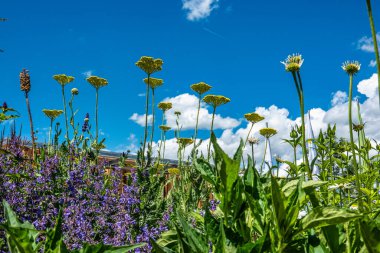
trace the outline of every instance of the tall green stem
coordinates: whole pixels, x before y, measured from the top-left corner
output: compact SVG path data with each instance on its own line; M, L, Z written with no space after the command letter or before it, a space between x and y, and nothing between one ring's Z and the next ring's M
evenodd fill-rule
M250 134L254 125L254 123L250 123L252 124L249 131L244 143L244 147L245 147L248 140Z
M96 88L96 106L95 111L96 115L95 113L96 117L95 115L96 119L96 144L98 144L98 92L99 88Z
M51 143L51 138L52 128L53 122L53 118L51 118L50 121L50 126L48 140L48 147L50 147Z
M309 179L312 180L312 174L309 163L306 146L305 129L305 124L304 113L305 115L304 108L304 100L302 82L301 77L299 71L297 71L297 78L295 73L293 71L292 73L294 78L296 82L297 90L299 97L300 108L302 127L301 125L302 137L302 147L304 162ZM298 77L298 81L297 83L297 79Z
M144 134L143 151L143 156L145 156L145 151L146 143L148 132L148 110L149 100L150 80L150 76L148 73L148 82L146 90L146 97L145 114L145 123Z
M353 164L355 175L356 184L358 195L358 207L359 211L362 211L362 195L361 191L359 174L358 169L358 165L356 160L356 156L355 147L353 136L352 117L352 92L353 78L353 74L350 74L349 77L349 114L348 116L349 120L349 124L350 140L353 163Z
M66 106L65 91L65 85L61 85L62 89L63 104L65 120L66 134L66 138L68 146L69 144L69 139L68 126L68 122Z
M198 129L199 115L200 111L201 99L201 94L199 94L198 106L197 111L196 123L194 137L194 150L196 147L196 142Z
M252 159L252 163L255 168L255 164L254 151L254 144L251 144L251 149Z
M155 89L153 87L152 90L152 126L151 133L150 142L150 146L152 146L153 139L154 135L154 130L155 126L154 121L155 123L154 119L155 121L155 115L154 111L155 111L154 105L155 107L154 102L154 93Z
M27 108L29 117L31 133L32 145L32 153L34 159L34 157L36 147L34 134L34 130L32 116L31 112L29 99L27 90L26 92L25 90L25 96Z
M376 34L376 31L372 14L371 2L370 0L366 0L367 5L367 9L370 23L372 37L373 39L374 49L376 62L377 66L378 82L378 87L379 103L379 107L380 105L380 59L378 46Z
M211 144L211 138L213 130L214 120L215 113L216 111L216 106L213 106L213 111L211 124L210 135L210 139L208 149L208 160L207 158L208 162L210 158Z

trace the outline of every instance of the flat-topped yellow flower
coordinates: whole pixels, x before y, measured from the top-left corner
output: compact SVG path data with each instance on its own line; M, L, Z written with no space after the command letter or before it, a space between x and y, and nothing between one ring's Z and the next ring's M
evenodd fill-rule
M65 74L56 74L58 75L54 75L53 78L54 79L61 85L64 86L69 83L73 81L74 81L75 78L72 76L68 76Z
M46 109L45 109L42 110L45 115L52 120L56 119L59 116L63 113L63 110Z
M230 99L224 96L220 95L208 95L203 98L203 101L210 105L214 107L218 107L219 106L227 103L230 102Z
M285 66L285 70L289 72L295 72L299 71L304 61L304 60L302 57L302 55L297 53L298 54L288 55L288 56L286 60L281 62Z
M179 138L178 137L177 142L180 146L185 147L193 143L195 141L191 138Z
M268 138L269 138L275 135L276 133L277 135L277 130L276 130L272 128L266 127L268 128L263 128L259 130L260 134L265 137Z
M361 69L361 64L357 61L347 61L342 64L342 68L346 73L350 75L355 75L358 71L359 73L360 67Z
M166 132L170 130L172 128L166 125L160 125L159 127L162 131Z
M179 111L175 111L174 113L178 118L181 114L181 112Z
M252 113L248 113L243 116L247 119L246 120L252 123L256 123L261 121L265 118L257 113L253 112Z
M147 74L150 75L158 71L161 71L162 69L163 62L162 59L157 58L157 59L152 58L154 57L143 56L136 62L136 66L137 66L141 69Z
M356 132L358 132L364 129L364 124L354 124L353 122L352 126L353 124L353 130Z
M96 76L91 76L87 78L86 77L87 82L95 88L98 89L100 88L108 85L108 81L104 78L103 78Z
M169 168L168 171L169 174L172 175L176 175L180 174L180 170L177 168Z
M192 90L199 94L200 95L201 95L208 91L213 87L209 85L204 82L200 82L195 84L194 84L190 86Z
M149 80L149 84L148 82L148 78L144 78L143 81L153 89L158 87L162 85L163 85L163 79L155 78L150 77Z
M164 111L164 112L171 109L172 107L172 103L170 102L161 102L158 104L158 108Z

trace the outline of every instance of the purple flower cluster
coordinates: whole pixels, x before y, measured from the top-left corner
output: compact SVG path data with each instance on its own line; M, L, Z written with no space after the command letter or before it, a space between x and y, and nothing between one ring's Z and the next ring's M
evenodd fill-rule
M117 245L131 244L141 242L149 242L149 238L156 238L159 234L167 229L170 210L165 209L161 212L155 212L156 217L152 219L143 216L143 212L140 212L141 206L142 190L136 174L131 174L126 182L122 180L123 176L120 167L105 171L106 164L100 160L98 164L89 161L88 157L77 154L75 149L69 149L69 158L62 155L50 155L34 162L24 159L21 147L21 141L19 137L13 136L8 140L7 149L13 154L0 154L0 199L6 199L21 219L30 221L38 230L44 230L53 226L61 205L63 209L63 227L65 242L71 249L79 248L84 243L94 244L102 242L106 244ZM151 248L149 244L145 247L135 252L149 252ZM0 223L4 219L2 207L0 213ZM0 248L0 252L6 252L4 248ZM0 233L0 240L5 235Z
M84 132L88 131L89 127L89 122L88 124L89 120L89 113L86 113L86 114L83 125L82 126L82 132Z

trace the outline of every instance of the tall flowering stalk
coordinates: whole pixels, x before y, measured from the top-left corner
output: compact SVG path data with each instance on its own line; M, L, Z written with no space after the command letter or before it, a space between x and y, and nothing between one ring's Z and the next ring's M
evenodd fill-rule
M96 129L96 133L95 138L97 146L98 144L98 134L99 130L98 123L98 96L99 90L100 88L108 85L108 81L106 79L96 76L91 76L86 79L88 83L96 89L96 100L95 113Z
M33 122L32 115L30 107L29 94L31 87L29 71L25 69L23 69L19 76L20 80L20 90L24 92L25 96L26 103L29 117L31 135L32 147L32 151L33 157L34 157L36 145L35 144L35 140Z
M170 110L172 107L172 103L170 102L161 102L158 104L158 108L162 110L162 123L159 127L161 130L161 136L160 140L161 140L159 148L159 158L160 160L162 145L163 140L164 142L164 150L165 148L165 143L166 135L166 131L170 130L172 128L167 129L165 129L169 127L164 124L166 124L165 115L166 111Z
M160 125L159 127L161 130L163 134L163 137L160 144L159 153L159 159L160 161L161 152L161 148L163 144L162 158L164 161L165 157L165 153L166 139L166 132L170 130L171 128L171 127L164 125Z
M259 133L264 137L265 137L265 144L264 157L262 163L262 164L260 167L260 173L264 172L263 171L263 167L267 168L269 172L270 169L271 170L272 165L272 161L270 145L270 141L269 139L273 136L277 134L277 130L276 130L272 128L268 127L268 123L266 128L264 128L260 129Z
M76 112L74 112L74 108L73 105L74 101L74 97L78 95L79 94L79 90L76 88L72 88L71 91L71 98L69 102L70 111L71 111L70 125L72 126L74 133L75 135L75 116Z
M204 97L203 100L205 102L213 107L213 111L211 124L210 131L210 139L208 147L208 160L207 158L208 162L210 158L211 144L211 136L213 131L215 112L216 112L216 108L219 107L219 106L227 103L230 102L230 99L226 97L219 95L208 95Z
M69 135L68 128L69 130L68 123L68 119L66 107L65 88L65 86L75 80L73 76L68 76L64 74L57 74L59 75L54 75L53 77L61 86L63 102L63 110L65 118L66 136L67 144L69 144Z
M251 150L252 162L254 166L255 164L254 148L254 145L258 145L259 141L259 139L254 137L249 137L248 140L248 142L251 146Z
M145 150L148 133L148 115L149 95L150 85L151 75L154 73L162 70L162 66L163 62L161 59L154 59L153 57L143 56L136 62L136 66L143 70L147 75L146 95L145 114L145 122L144 135L143 150L143 154L145 154Z
M191 89L198 94L198 104L196 121L194 137L193 136L194 142L194 150L196 146L196 141L198 129L199 115L201 103L202 98L202 94L206 93L208 91L213 87L203 82L199 82L190 86Z
M154 98L155 90L156 88L163 85L163 81L162 79L154 78L150 78L150 80L147 79L149 78L145 78L144 81L146 84L146 85L150 86L150 87L152 91L152 127L150 141L150 146L152 146L153 139L154 137L155 119L155 102Z
M342 68L349 76L349 99L348 103L349 107L348 113L349 127L350 139L350 143L352 155L352 160L355 173L355 177L357 190L358 194L358 207L361 212L362 210L362 201L361 196L362 198L361 185L359 175L359 168L356 159L355 145L353 137L353 133L352 112L352 94L353 80L353 76L358 72L359 72L361 66L359 62L355 61L351 62L347 61L343 63Z
M378 87L379 103L379 107L380 105L380 59L378 46L377 37L376 31L372 14L371 0L366 0L367 8L371 30L371 32L373 40L375 57L377 67L378 81Z
M51 143L51 136L53 123L55 119L63 113L63 111L61 110L56 110L44 109L42 110L46 117L47 116L50 120L50 124L48 140L48 144L50 147Z
M285 69L287 72L291 72L293 77L297 92L299 99L300 110L301 116L302 126L301 124L302 140L302 144L303 158L307 173L310 180L312 180L312 171L311 171L307 153L306 144L305 132L304 103L304 98L302 82L300 73L300 69L303 63L302 55L298 54L292 54L294 55L289 55L285 61L280 63L285 64Z

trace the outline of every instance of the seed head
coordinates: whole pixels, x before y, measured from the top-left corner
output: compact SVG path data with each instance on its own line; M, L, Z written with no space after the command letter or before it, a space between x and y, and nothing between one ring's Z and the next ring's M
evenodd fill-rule
M192 90L199 94L200 95L201 95L208 91L213 87L209 85L204 82L200 82L195 84L194 84L190 86Z
M248 140L249 144L252 145L257 145L259 143L259 139L254 137L249 137Z
M20 78L20 87L21 91L25 91L27 94L30 91L31 87L29 71L25 69L23 69L19 76Z
M304 60L302 57L302 55L297 53L298 54L288 55L288 56L285 60L285 61L280 62L285 65L285 70L289 72L295 72L299 71L302 65Z
M351 75L355 75L358 71L359 72L361 65L358 61L346 61L342 64L342 68L347 74Z

